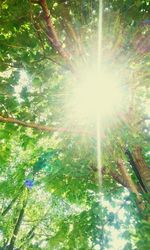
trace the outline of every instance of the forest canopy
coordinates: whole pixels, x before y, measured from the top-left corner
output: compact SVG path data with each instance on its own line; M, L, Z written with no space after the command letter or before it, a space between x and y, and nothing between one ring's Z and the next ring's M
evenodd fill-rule
M145 250L150 248L150 194L150 130L149 93L150 65L150 0L71 0L0 0L0 7L0 180L0 249L7 250L60 250L106 250Z

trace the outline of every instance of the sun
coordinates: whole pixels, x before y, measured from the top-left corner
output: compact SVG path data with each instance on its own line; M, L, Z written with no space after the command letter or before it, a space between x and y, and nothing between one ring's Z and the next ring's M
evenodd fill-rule
M103 120L113 117L119 113L123 107L125 98L125 92L123 86L122 86L120 77L114 73L109 71L109 72L105 70L97 72L90 69L85 70L79 76L75 86L71 100L72 104L71 103L73 115L77 120L85 120L89 122L94 120L98 118L98 119Z

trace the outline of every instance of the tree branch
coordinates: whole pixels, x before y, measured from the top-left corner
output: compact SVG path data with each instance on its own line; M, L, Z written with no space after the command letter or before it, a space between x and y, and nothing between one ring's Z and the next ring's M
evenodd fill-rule
M104 175L106 174L111 175L112 178L118 183L127 188L128 188L128 184L127 183L120 174L116 171L111 170L106 168L106 166L103 166L102 169L102 174ZM97 167L94 166L90 166L91 169L95 172L99 171L98 170Z
M48 8L47 1L45 0L39 0L38 2L42 9L44 14L44 18L47 26L47 37L50 43L55 49L64 59L67 63L72 72L74 72L74 67L71 61L71 56L69 52L64 49L60 41L59 40L57 33L53 24L51 14Z
M113 179L123 186L124 187L129 188L128 185L128 184L123 178L120 174L115 171L110 170L110 172L109 172Z
M71 20L70 11L68 7L68 3L67 5L66 1L60 1L61 6L61 10L62 22L63 27L68 35L68 40L71 44L72 45L76 45L74 46L77 51L77 52L82 58L85 63L85 59L83 55L84 54L83 51L79 37L76 32L74 28L71 23Z
M59 131L63 132L64 131L68 131L68 129L64 128L59 128L51 127L43 125L35 124L37 123L26 122L10 117L4 117L0 115L0 122L9 123L15 124L25 127L36 129L41 131L50 132L55 131Z

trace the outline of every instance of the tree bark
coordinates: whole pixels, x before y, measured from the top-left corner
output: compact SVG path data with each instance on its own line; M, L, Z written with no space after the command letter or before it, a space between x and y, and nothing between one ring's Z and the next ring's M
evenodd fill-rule
M138 185L141 191L142 192L146 192L147 194L147 189L144 182L143 183L143 179L142 179L138 169L138 167L136 163L133 158L132 154L131 153L128 149L126 149L125 154L128 156L129 162L138 180Z
M135 194L137 199L136 202L140 212L142 212L145 208L141 195L139 194L137 186L135 185L130 176L129 173L128 173L123 161L119 159L117 163L119 169L121 174L128 186L129 191Z
M108 169L107 171L106 167L102 167L102 173L103 175L107 174L111 176L118 184L120 184L124 187L128 188L128 184L120 174L116 171L115 171Z
M150 169L147 165L142 155L142 151L140 147L138 146L134 149L133 153L133 157L139 172L141 177L148 192L150 192Z
M58 37L58 35L54 26L52 20L51 14L48 8L47 1L45 0L39 0L39 3L42 9L44 14L44 18L47 26L47 32L46 30L47 36L47 37L50 43L54 48L62 57L67 63L67 64L72 72L74 72L74 66L71 61L71 54L63 48L63 47Z

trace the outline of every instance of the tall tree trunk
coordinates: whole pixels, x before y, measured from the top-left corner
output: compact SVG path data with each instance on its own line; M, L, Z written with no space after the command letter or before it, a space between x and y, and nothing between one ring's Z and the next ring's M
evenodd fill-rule
M136 200L137 206L140 212L144 211L145 207L144 202L143 204L142 196L140 194L136 185L132 180L125 166L123 161L119 159L117 163L119 169L121 174L122 174L122 176L127 184L129 191L130 191L135 194L137 199Z
M18 198L18 196L16 196L9 204L3 211L1 215L4 216L7 214L14 204Z
M13 250L14 248L15 243L17 236L19 232L20 227L22 222L25 210L27 203L27 197L23 202L22 208L21 209L17 220L15 225L11 239L10 238L10 243L8 247L8 250Z
M131 164L132 169L134 172L137 178L138 182L137 184L141 193L146 192L147 194L147 189L139 172L138 167L135 161L134 160L132 155L130 151L128 150L130 149L126 149L125 153L127 156L129 160L130 166Z
M134 149L133 153L133 157L141 177L148 192L150 192L150 169L147 165L142 155L142 151L140 147L138 146Z
M14 198L13 200L12 198L12 200L9 204L3 211L1 215L4 216L7 214L14 204L19 197L19 196L22 192L23 190L23 186L22 186L19 191L19 195L18 193Z

